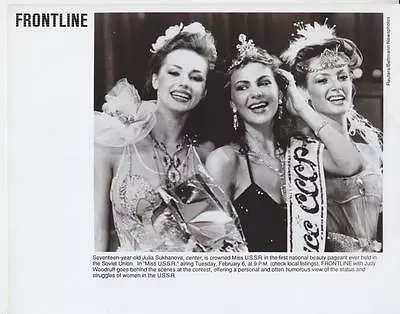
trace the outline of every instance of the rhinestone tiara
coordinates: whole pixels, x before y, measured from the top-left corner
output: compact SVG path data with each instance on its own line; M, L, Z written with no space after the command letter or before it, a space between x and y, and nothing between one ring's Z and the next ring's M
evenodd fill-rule
M244 34L240 34L238 38L239 42L236 46L238 52L236 56L233 60L231 65L229 66L228 71L229 73L233 69L240 66L246 59L254 59L267 65L273 65L274 60L272 56L271 56L263 49L259 48L255 45L253 40L247 40L247 36Z

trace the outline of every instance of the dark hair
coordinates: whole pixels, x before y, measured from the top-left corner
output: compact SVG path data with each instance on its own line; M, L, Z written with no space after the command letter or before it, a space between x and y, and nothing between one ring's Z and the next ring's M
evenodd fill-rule
M277 83L279 91L281 94L282 104L278 105L278 110L273 118L273 130L276 143L276 149L286 150L290 143L290 138L298 133L297 130L296 118L288 111L286 104L288 100L288 96L287 92L288 82L286 78L280 73L276 71L282 62L275 56L270 56L273 61L267 64L262 60L266 60L263 58L259 58L256 56L247 57L247 55L238 66L228 71L226 78L227 82L225 85L228 91L229 90L231 77L234 71L242 68L250 63L260 63L269 66ZM239 128L233 132L232 141L237 143L246 150L248 149L245 137L245 129L243 119L238 115ZM279 110L282 110L282 115L278 120ZM258 48L260 52L266 53L264 49ZM282 109L279 109L280 105Z
M302 67L307 66L312 58L316 57L321 55L325 49L336 50L340 53L344 53L348 57L350 61L348 65L351 71L353 70L361 65L363 58L361 53L355 44L351 40L339 37L335 37L328 40L322 44L306 46L299 51L296 56L290 70L293 74L297 84L300 86L306 87L307 71L302 70Z
M148 66L148 71L145 86L146 91L149 96L153 92L152 83L152 74L158 73L167 55L173 51L179 49L184 49L196 52L198 54L206 59L208 63L208 72L214 69L217 57L217 55L214 38L210 32L206 32L205 34L195 33L181 32L170 41L166 43L163 47L151 55Z

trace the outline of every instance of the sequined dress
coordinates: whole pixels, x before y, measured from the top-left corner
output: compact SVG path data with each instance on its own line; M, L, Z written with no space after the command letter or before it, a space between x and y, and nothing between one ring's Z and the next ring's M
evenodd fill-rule
M246 153L246 160L251 183L243 193L235 199L233 203L237 211L249 251L252 252L286 252L287 248L287 228L286 211L283 205L277 203L260 187L255 183L249 158Z
M327 177L326 182L328 207L327 230L327 251L347 252L356 251L379 252L381 249L381 241L378 230L380 227L379 223L382 212L382 173L376 160L371 152L366 145L359 144L358 148L365 158L365 165L363 170L359 173L350 177Z

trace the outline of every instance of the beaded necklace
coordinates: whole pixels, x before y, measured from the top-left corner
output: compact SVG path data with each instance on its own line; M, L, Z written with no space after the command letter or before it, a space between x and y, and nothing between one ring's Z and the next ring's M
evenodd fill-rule
M166 145L162 142L157 140L150 131L150 137L152 141L153 151L153 159L155 160L160 178L160 182L164 181L160 176L165 176L165 183L167 188L171 188L177 185L182 179L184 173L187 167L187 160L182 160L178 155L190 146L188 139L187 141L187 136L184 136L181 142L176 145L176 150L172 154L168 152ZM165 170L160 172L160 165Z
M257 152L253 150L250 150L248 153L251 158L256 162L262 164L262 165L267 167L277 173L278 173L281 171L281 167L277 168L272 166L268 159L272 159L272 158L269 154L267 155L262 155L262 153ZM269 158L266 158L267 157Z
M264 149L262 153L260 149L255 149L255 147L263 146L260 140L249 132L246 132L253 143L250 143L253 145L248 145L249 149L248 153L250 157L252 157L254 161L258 162L272 170L278 174L281 170L281 163L278 168L272 165L276 160L280 161L277 155L277 151L275 151L275 156L273 156L269 153L266 151Z
M262 165L272 170L276 173L279 178L280 182L280 190L282 198L285 204L286 198L286 194L285 173L285 168L284 170L285 160L283 150L280 148L276 148L274 152L275 156L273 156L269 153L265 151L261 152L252 148L248 145L249 148L248 153L249 156L252 157L253 161ZM259 145L252 145L255 146L259 146L261 144L259 139L254 136L250 133L246 132L249 136L255 143ZM278 160L279 162L279 167L273 167L272 162Z

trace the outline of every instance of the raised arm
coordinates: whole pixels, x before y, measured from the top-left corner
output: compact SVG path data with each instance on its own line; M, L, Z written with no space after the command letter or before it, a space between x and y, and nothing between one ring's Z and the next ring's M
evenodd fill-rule
M297 87L293 77L289 72L282 70L279 71L289 80L288 90L289 102L289 110L301 118L314 132L317 137L324 143L325 147L323 158L324 168L327 172L340 176L349 176L353 175L361 170L363 165L363 159L361 154L353 143L343 134L332 126L325 118L306 103L305 99Z
M110 159L105 149L95 144L94 149L94 222L95 244L95 251L107 251L109 242L109 216L111 208L110 196L110 189L112 177L112 168Z
M307 106L300 113L300 117L308 124L315 134L325 145L323 156L324 169L328 172L340 176L351 176L362 170L363 160L362 156L354 144L350 141L341 133L325 120L315 111L311 107Z

